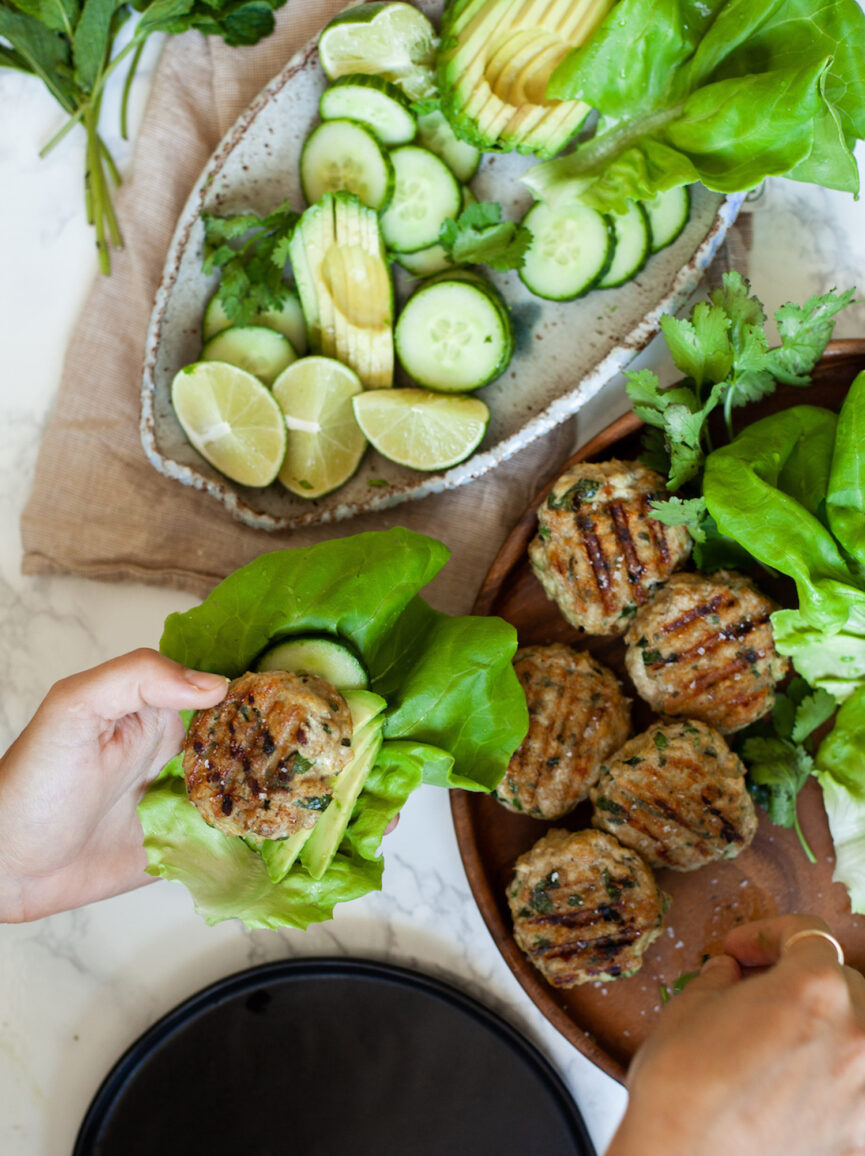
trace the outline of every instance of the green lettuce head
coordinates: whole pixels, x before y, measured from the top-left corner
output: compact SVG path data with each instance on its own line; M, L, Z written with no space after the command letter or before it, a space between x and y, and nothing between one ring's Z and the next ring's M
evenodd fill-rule
M486 792L497 785L529 725L525 698L511 665L517 642L515 629L498 618L452 617L434 610L417 594L445 565L450 553L443 543L400 527L262 555L221 582L200 606L168 617L159 649L185 666L235 677L253 667L256 658L274 642L298 635L328 634L351 645L368 670L371 691L385 698L383 741L334 858L322 877L315 880L298 861L278 884L272 881L260 851L207 825L187 797L180 756L168 762L139 806L150 874L182 881L192 893L198 912L210 923L237 917L252 928L302 927L331 917L334 905L381 888L383 861L378 852L386 826L420 782Z

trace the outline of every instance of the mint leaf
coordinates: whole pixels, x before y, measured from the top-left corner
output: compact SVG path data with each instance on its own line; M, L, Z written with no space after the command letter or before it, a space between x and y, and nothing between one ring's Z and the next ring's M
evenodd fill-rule
M481 201L469 205L455 218L447 218L442 225L438 239L453 264L486 264L500 272L521 267L532 238L531 232L524 226L502 219L501 206L496 202Z

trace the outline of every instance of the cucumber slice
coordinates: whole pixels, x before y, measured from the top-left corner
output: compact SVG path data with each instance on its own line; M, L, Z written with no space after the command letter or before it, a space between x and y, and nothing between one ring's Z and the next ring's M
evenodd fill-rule
M386 704L379 696L362 691L353 691L346 689L344 693L352 717L353 729L352 740L353 758L340 775L358 773L355 764L358 759L368 757L370 743L378 736L380 745L382 721L378 718ZM280 882L292 867L316 828L303 828L285 840L264 840L256 847L262 857L272 882ZM363 776L365 782L369 766ZM318 822L323 822L323 815Z
M354 729L352 740L353 759L336 778L330 804L319 819L301 850L301 861L313 879L320 879L327 869L342 839L361 791L378 754L383 736L383 712L387 705L384 699L368 691L348 691L345 696L351 712Z
M255 313L248 324L273 329L289 339L298 356L302 356L306 352L307 344L306 326L298 295L292 290L288 290L281 306ZM213 295L205 310L202 327L202 338L203 344L217 334L233 326L234 322L229 318L217 294Z
M422 286L408 301L397 322L395 333L396 354L411 379L428 388L445 393L460 393L477 389L498 377L507 365L513 352L513 333L507 312L501 308L487 289L466 280L442 278L431 285Z
M370 128L380 142L390 147L408 143L414 139L417 129L417 124L409 102L398 87L382 77L362 74L349 74L338 79L321 96L319 109L322 120L350 119L363 124Z
M460 209L461 195L460 187L452 172L443 161L427 150L416 146L408 145L395 149L391 154L396 180L392 201L381 217L381 230L387 247L399 253L416 251L437 243L442 223L447 218L456 216Z
M534 234L518 274L530 291L543 298L553 300L566 300L578 297L592 288L608 267L613 250L613 232L607 217L579 203L570 203L557 208L540 201L528 211L521 222Z
M389 156L381 147L372 131L364 125L348 119L327 120L312 131L304 144L300 160L300 179L304 197L310 205L318 202L326 193L344 190L355 194L367 206L379 212L389 202L394 190L394 169Z
M329 637L313 636L300 636L277 643L264 652L256 664L256 671L282 670L319 676L341 690L367 689L369 680L366 670L349 647Z
M439 110L434 110L418 117L417 124L418 142L445 162L460 182L467 182L476 174L482 154L479 149L457 137L444 114Z
M270 328L251 325L226 329L212 338L204 345L200 360L225 362L243 369L252 374L270 387L281 372L297 359L297 355L289 340L281 334Z
M442 272L452 271L456 268L449 259L446 251L442 245L437 243L426 248L409 253L394 254L395 258L404 269L415 277L429 277ZM461 192L461 211L477 199L469 186L463 185Z
M605 289L620 286L635 276L645 264L650 254L651 238L648 217L640 202L632 202L625 214L614 214L610 216L615 238L615 246L612 260L607 270L597 282L596 287Z
M690 194L688 186L679 186L658 195L651 200L641 202L648 217L651 235L651 252L655 253L673 242L680 234L686 225L690 215Z

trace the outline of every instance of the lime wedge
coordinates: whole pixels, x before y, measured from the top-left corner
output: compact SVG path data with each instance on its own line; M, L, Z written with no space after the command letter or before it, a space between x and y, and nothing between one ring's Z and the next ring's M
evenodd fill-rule
M318 498L345 483L356 471L366 447L366 440L355 419L352 408L352 398L363 390L360 380L351 369L330 358L315 356L296 361L279 376L273 387L273 395L281 408L289 432L287 452L279 476L281 483L294 494L307 499Z
M376 450L391 461L419 470L440 470L456 465L470 455L482 440L489 420L489 409L480 399L459 395L444 395L417 388L401 388L366 391L353 399L354 414L361 429Z
M318 43L321 65L330 80L349 74L374 74L396 83L411 100L419 100L436 95L433 67L437 37L429 20L411 4L395 2L363 4L343 12L328 24L320 35Z
M172 384L172 403L181 426L193 447L213 466L232 480L246 486L263 487L274 481L284 458L287 438L284 420L279 407L266 387L254 376L232 365L216 361L193 363L179 371Z

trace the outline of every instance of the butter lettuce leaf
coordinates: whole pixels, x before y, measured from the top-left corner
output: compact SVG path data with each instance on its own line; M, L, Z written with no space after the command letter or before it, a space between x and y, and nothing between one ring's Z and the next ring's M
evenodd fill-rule
M839 709L833 729L820 745L816 756L817 776L823 792L823 799L835 849L836 863L833 878L847 887L853 912L865 913L865 685L861 685Z
M588 43L572 51L556 69L547 87L548 98L585 100L600 112L595 136L568 155L532 168L524 179L538 198L549 200L575 195L599 210L624 212L628 198L641 199L697 179L719 193L752 189L767 176L784 175L856 193L860 184L852 144L865 135L865 58L859 50L865 36L865 15L854 0L620 0Z
M451 617L432 609L417 593L447 561L448 549L434 539L399 528L265 554L221 582L200 606L167 619L160 649L179 663L235 677L253 666L259 654L280 638L320 631L340 638L356 650L370 675L371 689L385 698L384 741L359 797L337 853L321 880L313 880L299 861L279 883L272 883L260 853L241 838L226 836L206 824L187 797L180 756L168 763L139 807L150 873L184 882L207 922L237 917L251 927L303 926L331 917L334 905L380 888L383 862L378 855L385 827L421 783L488 791L497 784L528 726L525 698L511 664L517 643L515 629L497 618Z

